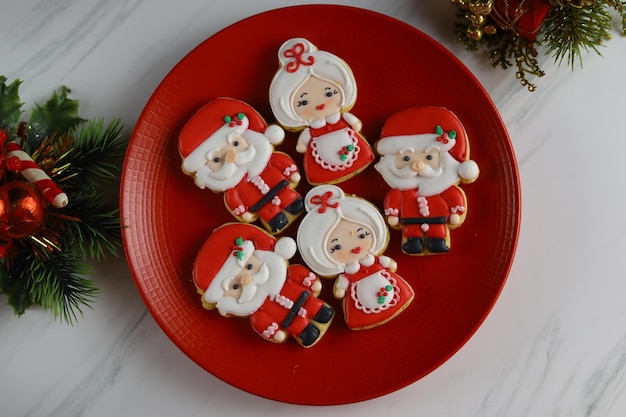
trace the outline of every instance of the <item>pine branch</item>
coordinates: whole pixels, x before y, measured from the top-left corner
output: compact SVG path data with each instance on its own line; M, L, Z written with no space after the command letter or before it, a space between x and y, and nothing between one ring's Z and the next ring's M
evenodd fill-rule
M110 199L105 193L98 194L91 194L75 195L72 202L63 209L63 216L56 219L52 215L49 220L50 228L64 229L65 246L73 248L75 256L84 259L90 258L97 260L107 259L107 254L118 257L121 249L121 224L118 207L110 208Z
M611 15L605 11L605 5L600 2L580 8L569 6L554 7L547 16L544 23L545 40L547 47L547 54L552 54L556 62L560 64L566 59L573 71L576 61L582 66L582 52L592 50L601 55L599 48L604 40L610 38L611 26Z
M103 119L95 121L90 121L70 131L69 135L73 138L73 149L63 159L63 164L67 164L68 169L55 173L56 180L65 188L76 190L80 193L90 190L100 192L102 186L113 183L119 176L120 168L119 164L125 154L126 144L122 139L123 126L121 120L115 119L105 127Z
M32 302L38 304L44 309L51 310L54 317L68 324L72 324L77 320L78 315L83 316L83 307L89 307L94 302L98 292L93 281L82 277L79 275L91 273L91 269L77 259L71 251L64 251L56 252L48 259L38 259L30 252L24 251L11 270L24 281Z

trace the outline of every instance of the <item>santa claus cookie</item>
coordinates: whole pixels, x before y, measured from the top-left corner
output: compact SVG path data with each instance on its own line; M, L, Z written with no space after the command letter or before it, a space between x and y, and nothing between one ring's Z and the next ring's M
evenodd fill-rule
M202 189L207 188L215 192L224 192L224 200L227 208L239 221L249 223L259 219L265 228L272 233L278 233L290 224L303 210L303 201L301 196L294 190L301 178L295 162L286 154L274 151L273 145L281 143L284 137L284 130L278 125L268 126L259 113L246 103L230 98L218 98L203 106L183 127L179 136L179 151L183 159L182 168L184 173L194 178L196 186Z
M301 38L288 39L279 49L278 56L280 66L271 83L269 94L271 108L276 119L284 128L295 131L301 131L296 146L297 151L304 154L303 168L308 182L313 185L342 182L362 171L374 160L373 150L360 133L362 123L356 116L348 112L355 103L357 95L356 80L350 68L343 60L331 53L319 50L308 40Z
M222 316L248 317L255 331L266 340L278 343L285 342L290 335L305 347L310 347L319 341L326 331L334 316L333 308L318 298L322 285L316 275L303 265L288 265L288 260L296 253L296 242L290 237L276 238L256 226L233 222L220 227L207 239L196 258L193 271L193 279L198 291L202 296L202 305L208 309L217 309Z
M444 253L450 250L450 230L461 226L467 216L467 197L459 185L474 182L479 174L478 165L469 158L469 144L466 132L461 122L450 110L440 107L418 107L400 111L387 119L381 133L381 138L375 146L382 159L374 166L392 189L387 193L384 203L384 209L389 225L402 231L402 251L410 255Z
M307 265L320 276L336 278L334 286L335 298L342 299L344 318L348 327L357 330L371 328L385 323L398 315L410 304L414 297L414 292L408 283L396 273L397 265L394 260L382 254L387 245L389 238L388 228L383 217L374 205L363 199L352 196L346 196L339 187L332 185L323 185L312 188L305 199L307 213L302 219L297 234L297 240L301 255Z

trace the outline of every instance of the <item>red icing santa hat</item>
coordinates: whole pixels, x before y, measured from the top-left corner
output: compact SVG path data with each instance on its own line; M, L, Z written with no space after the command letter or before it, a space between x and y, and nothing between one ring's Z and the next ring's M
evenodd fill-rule
M430 149L437 149L441 152L447 152L456 160L461 163L459 170L459 175L464 182L471 182L478 177L478 167L476 163L469 159L468 141L467 134L464 127L456 115L448 109L441 107L426 106L422 107L411 108L395 113L387 119L382 129L381 138L376 144L376 151L382 155L395 154L405 149L423 150Z
M214 100L205 105L192 116L183 127L179 135L178 145L180 154L184 160L183 169L188 172L194 172L197 168L205 163L207 152L213 149L218 149L226 144L228 135L232 132L242 133L248 130L263 134L272 145L281 143L285 135L283 129L277 125L268 125L259 113L247 103L231 98L222 97Z
M256 226L242 223L230 223L216 229L205 242L198 255L194 264L193 276L196 286L205 293L205 299L209 302L215 302L221 298L224 292L223 283L234 278L246 264L251 255L256 251L270 251L286 260L290 259L296 253L296 243L291 237L284 237L277 239Z

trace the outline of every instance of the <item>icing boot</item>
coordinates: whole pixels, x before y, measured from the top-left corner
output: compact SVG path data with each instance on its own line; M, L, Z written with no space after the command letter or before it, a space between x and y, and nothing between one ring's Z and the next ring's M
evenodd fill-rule
M408 254L418 254L423 252L424 246L424 242L422 237L408 237L402 246L403 251Z
M301 213L304 209L304 202L302 198L298 196L298 198L286 207L285 210L289 213L293 215L297 215Z
M307 347L312 345L318 340L321 335L320 330L313 324L309 323L304 329L298 336L298 340L299 339L302 346Z
M289 220L285 214L281 212L272 218L268 223L272 233L277 233L289 224Z
M328 323L332 318L334 314L334 310L331 306L325 305L323 305L313 319L315 321L322 324Z
M449 251L449 247L446 244L446 239L442 238L429 238L426 243L428 250L432 253L444 253Z

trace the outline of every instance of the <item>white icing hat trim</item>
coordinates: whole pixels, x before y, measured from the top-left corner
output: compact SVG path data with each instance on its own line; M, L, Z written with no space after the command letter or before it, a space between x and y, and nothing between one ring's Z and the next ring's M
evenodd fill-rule
M379 154L384 155L397 153L403 149L412 148L416 150L423 150L434 147L438 149L441 152L446 152L453 148L456 143L456 140L448 137L445 142L436 140L441 136L435 133L425 133L427 134L403 135L386 137L380 140L376 143L376 149Z

